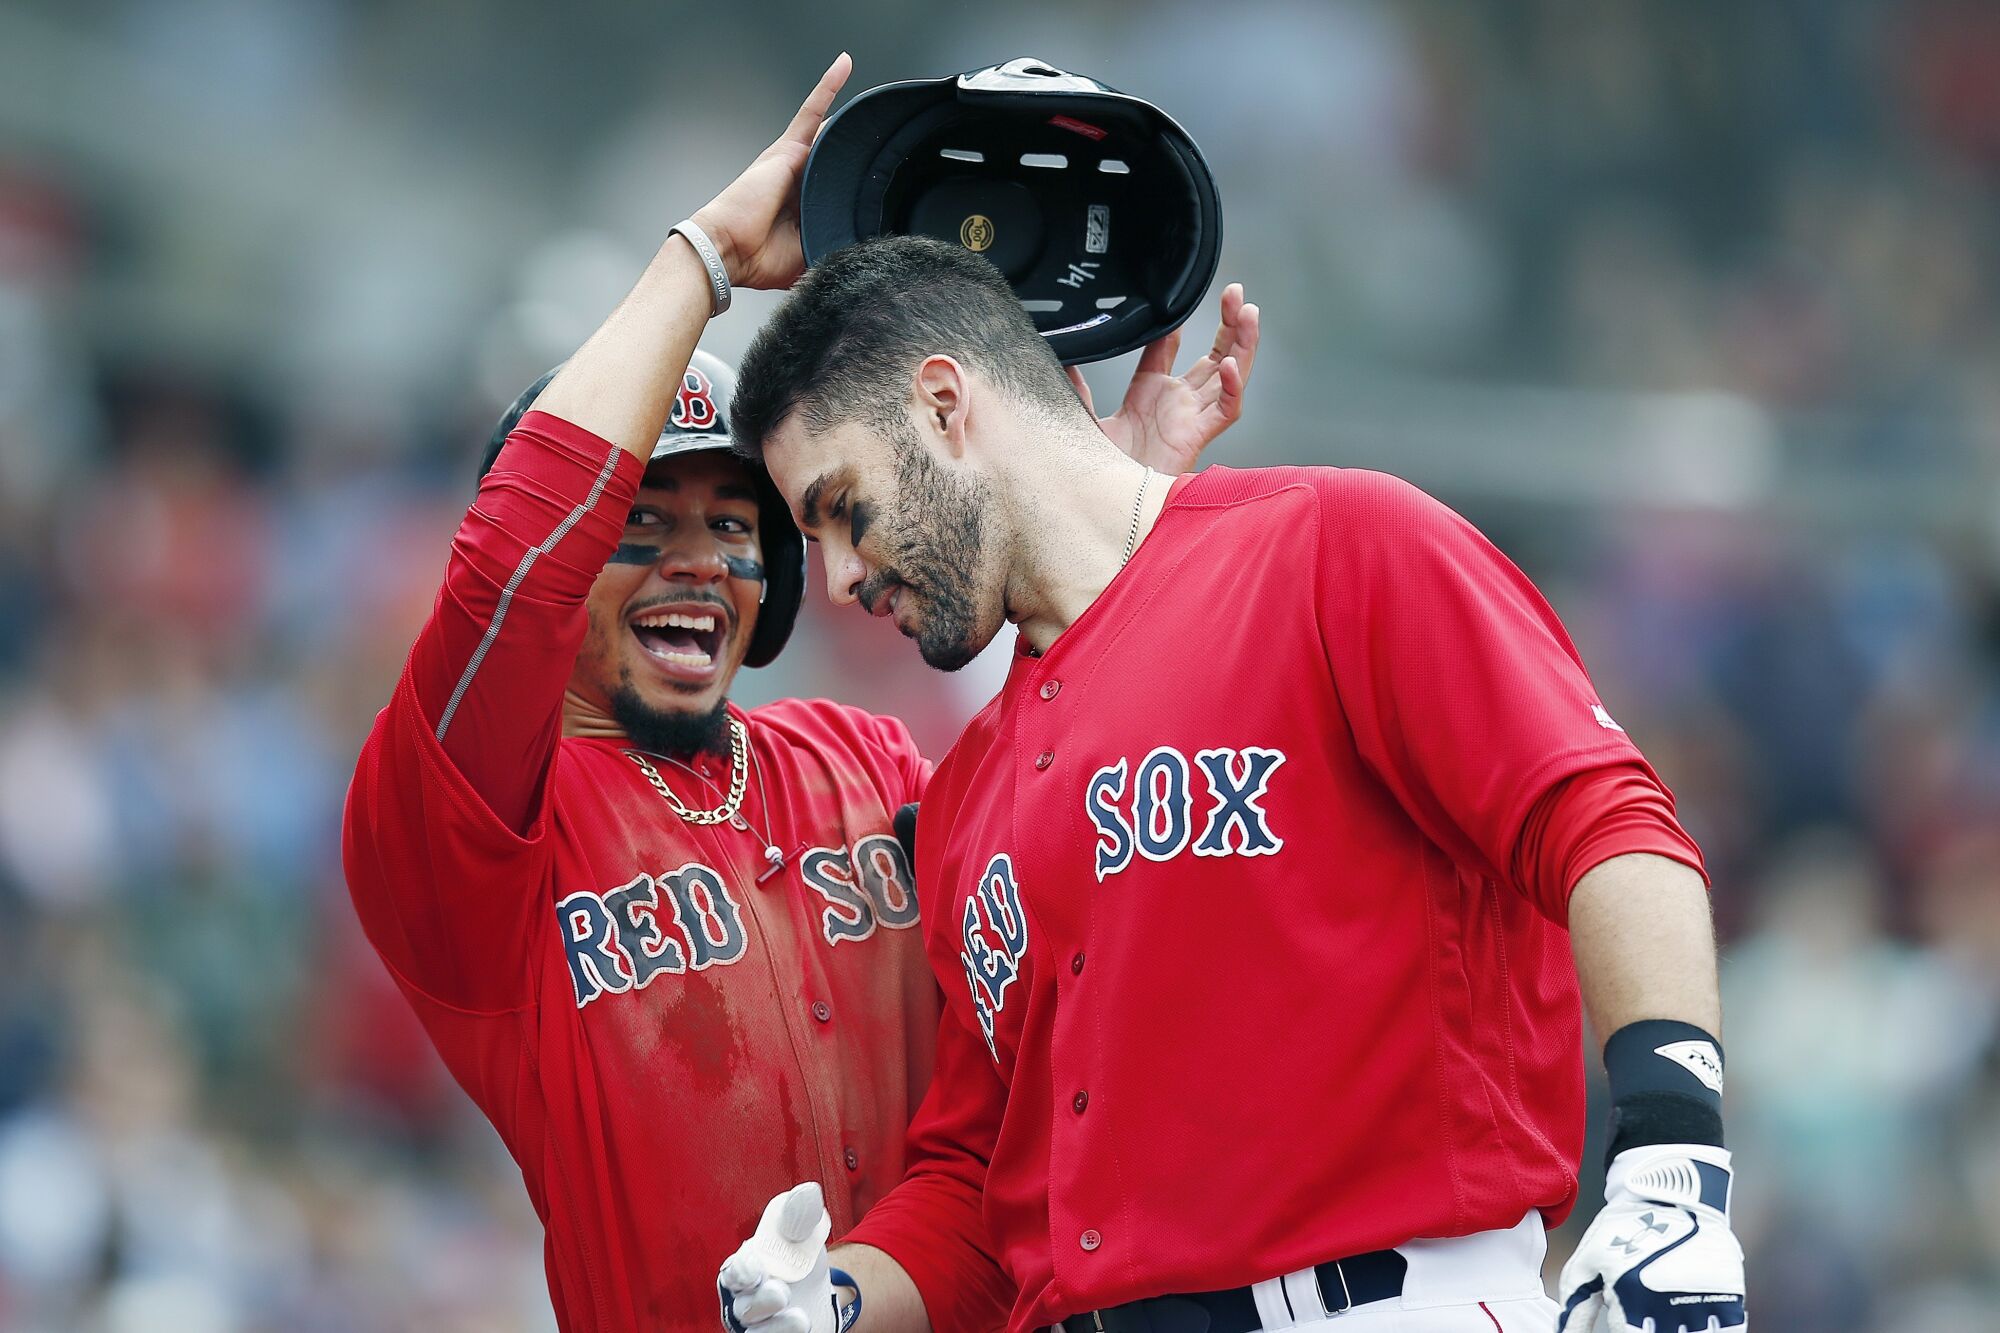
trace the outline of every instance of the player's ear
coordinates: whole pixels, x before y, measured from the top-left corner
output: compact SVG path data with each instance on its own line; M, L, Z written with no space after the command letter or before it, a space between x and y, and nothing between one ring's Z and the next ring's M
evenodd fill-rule
M917 368L915 380L915 400L925 433L935 445L954 458L963 455L970 403L969 380L963 366L947 354L935 354L924 359Z

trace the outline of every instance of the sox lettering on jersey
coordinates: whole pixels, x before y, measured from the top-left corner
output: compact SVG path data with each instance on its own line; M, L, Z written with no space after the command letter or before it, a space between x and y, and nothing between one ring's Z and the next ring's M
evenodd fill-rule
M1004 1005L1007 992L1019 973L1019 963L1027 943L1027 920L1021 908L1019 890L1010 856L1004 853L991 858L975 891L966 900L962 916L962 946L961 957L978 1020L991 1054L998 1061L994 1022Z
M800 869L805 882L830 902L822 915L822 933L830 946L845 940L864 940L873 935L878 924L893 929L906 929L917 923L918 911L913 876L903 849L892 835L873 835L856 840L851 856L846 847L811 848L801 860Z
M1283 840L1271 828L1262 801L1285 754L1260 746L1203 748L1190 757L1170 746L1158 746L1134 764L1124 758L1095 772L1086 784L1083 804L1098 834L1093 865L1099 882L1126 869L1135 855L1162 862L1190 851L1197 856L1265 856L1283 849ZM1010 856L994 855L964 903L961 924L961 958L977 1019L990 1051L998 1061L995 1027L1027 942L1027 925ZM1206 790L1208 801L1196 833L1196 781ZM842 929L859 931L862 918L843 919ZM834 913L828 912L829 939L835 928Z
M1254 746L1199 749L1191 760L1174 747L1160 746L1147 753L1134 768L1124 757L1094 773L1085 786L1084 807L1098 834L1093 867L1099 882L1126 869L1135 854L1154 861L1165 861L1191 850L1195 856L1262 856L1282 850L1284 840L1271 830L1262 802L1272 777L1286 757L1280 750ZM1196 836L1194 783L1198 775L1211 801Z

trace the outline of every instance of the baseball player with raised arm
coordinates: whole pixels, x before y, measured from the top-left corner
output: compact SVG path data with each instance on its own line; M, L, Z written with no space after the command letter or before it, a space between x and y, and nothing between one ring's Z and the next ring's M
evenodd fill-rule
M747 712L727 702L737 668L767 662L784 646L804 587L804 543L761 468L731 454L726 426L731 372L694 344L734 286L785 287L801 268L792 198L811 138L848 69L842 56L775 144L668 239L617 312L555 375L522 397L497 431L479 491L454 539L437 605L361 755L345 812L345 863L359 917L453 1072L507 1142L544 1225L550 1297L565 1331L712 1328L715 1269L778 1188L805 1179L843 1230L904 1175L904 1134L929 1080L941 998L921 951L909 865L890 828L895 810L918 798L931 770L900 723L824 701L785 701ZM1184 378L1171 375L1172 344L1156 345L1106 432L1160 466L1182 468L1235 416L1257 337L1257 311L1233 295L1216 350ZM997 1327L1012 1289L995 1268L975 1266L964 1299Z
M739 446L758 452L824 562L830 597L890 618L935 667L961 666L1013 620L1019 647L1006 685L939 765L920 810L916 867L927 952L947 995L932 1086L912 1130L912 1170L825 1258L809 1197L784 1196L720 1274L725 1322L758 1330L822 1331L861 1304L855 1330L976 1327L981 1223L1017 1289L1009 1329L1441 1333L1745 1328L1742 1253L1731 1231L1714 950L1701 856L1675 818L1670 795L1602 701L1556 616L1528 580L1459 515L1394 477L1333 467L1221 468L1169 479L1107 446L995 272L947 244L902 237L870 239L820 261L763 330L746 358L731 423ZM1541 1283L1546 1231L1576 1205L1585 1113L1581 1010L1605 1040L1614 1111L1607 1196L1550 1301Z

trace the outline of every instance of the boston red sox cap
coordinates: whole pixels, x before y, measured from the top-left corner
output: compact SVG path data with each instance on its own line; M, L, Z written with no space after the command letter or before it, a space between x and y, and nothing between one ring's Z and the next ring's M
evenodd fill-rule
M805 582L805 543L789 511L761 463L743 461L755 478L760 499L759 532L765 568L764 596L743 664L756 668L775 660L792 632L802 601ZM693 354L669 418L652 451L651 462L700 450L733 448L727 417L735 386L735 372L719 358L698 348ZM483 453L479 476L490 470L510 434L560 368L544 373L508 407L497 423Z
M1184 323L1202 298L1217 269L1222 233L1219 194L1201 152L1186 132L1158 107L1099 82L1026 57L944 78L887 84L858 94L828 121L813 148L801 186L801 235L808 264L855 241L879 234L923 234L958 243L998 265L1063 364L1105 359L1144 345Z

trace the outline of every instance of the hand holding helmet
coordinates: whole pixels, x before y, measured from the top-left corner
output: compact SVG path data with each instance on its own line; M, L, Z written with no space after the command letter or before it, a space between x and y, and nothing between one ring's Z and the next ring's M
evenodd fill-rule
M788 288L803 270L805 262L799 238L798 186L819 129L852 68L851 58L844 52L834 60L781 135L732 182L693 216L720 254L732 285L754 288L777 289Z

